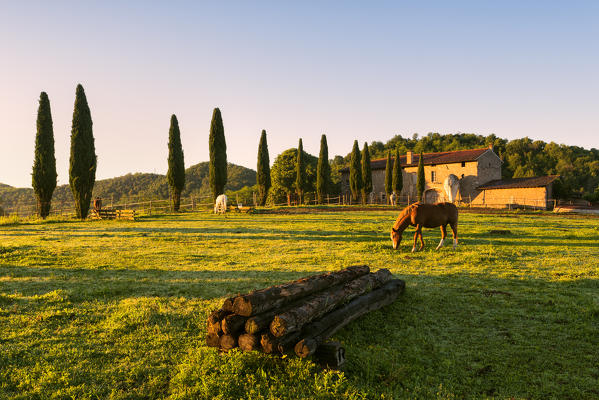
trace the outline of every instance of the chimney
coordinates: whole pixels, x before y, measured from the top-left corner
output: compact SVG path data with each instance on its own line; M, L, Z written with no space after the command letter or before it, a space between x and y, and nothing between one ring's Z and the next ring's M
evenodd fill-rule
M407 165L411 165L413 162L413 153L411 151L407 151L406 156L406 163Z
M487 147L492 151L494 151L494 147L493 144L491 144Z

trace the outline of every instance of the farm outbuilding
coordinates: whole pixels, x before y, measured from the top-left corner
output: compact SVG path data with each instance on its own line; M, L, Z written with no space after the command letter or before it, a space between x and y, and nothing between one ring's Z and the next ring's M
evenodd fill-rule
M494 208L511 208L528 207L540 209L548 209L553 207L552 190L552 186L554 181L560 177L557 174L548 176L493 180L476 188L481 193L473 200L472 205L481 205Z

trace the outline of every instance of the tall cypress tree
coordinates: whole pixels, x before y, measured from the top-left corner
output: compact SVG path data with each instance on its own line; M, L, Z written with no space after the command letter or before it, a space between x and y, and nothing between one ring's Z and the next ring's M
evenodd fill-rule
M262 130L258 151L257 166L257 173L258 199L259 205L264 206L266 202L268 191L271 186L270 165L267 141L266 135L266 131Z
M419 159L417 174L417 186L418 202L422 201L423 191L424 193L425 187L425 178L424 167L423 154L424 153L420 152Z
M323 204L324 196L328 194L328 192L330 185L331 175L330 166L328 158L328 147L326 137L327 136L323 134L321 137L320 150L318 162L317 167L317 189L318 203Z
M209 161L209 175L210 185L213 195L214 201L219 195L224 193L224 188L227 182L227 164L226 145L224 133L224 129L221 114L219 108L214 108L210 129L209 142L210 163Z
M72 123L69 181L75 202L75 209L78 218L85 219L88 214L96 175L97 159L95 150L91 115L84 90L81 84L77 85Z
M296 180L295 184L298 197L299 204L303 203L302 202L303 196L303 192L305 188L306 184L306 174L303 147L302 140L300 137L298 148L296 166Z
M363 204L366 204L367 198L373 188L372 183L372 176L371 163L369 151L367 143L365 141L362 153L361 166L363 182L362 191L362 200Z
M179 211L181 193L185 185L185 177L184 156L180 136L180 132L177 117L173 114L171 117L169 133L169 141L168 146L169 150L167 179L170 189L173 207L174 212Z
M400 160L399 151L400 150L396 149L395 157L393 165L392 187L393 193L394 191L399 198L403 187L403 178L401 165Z
M350 174L349 179L351 195L354 202L357 201L359 195L361 191L363 184L361 169L361 157L358 143L355 139L351 154L350 163Z
M391 158L390 151L388 151L387 154L386 166L385 171L385 190L387 201L387 203L389 203L389 199L392 192L392 179L393 165L391 161Z
M39 214L42 218L46 218L49 214L51 206L51 199L57 183L56 163L53 130L53 125L50 104L47 94L41 91L37 119L37 130L35 144L35 152L32 176L32 184L37 200Z

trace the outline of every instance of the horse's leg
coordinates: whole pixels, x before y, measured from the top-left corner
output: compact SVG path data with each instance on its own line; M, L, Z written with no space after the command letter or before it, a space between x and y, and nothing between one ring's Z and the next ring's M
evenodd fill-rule
M420 241L421 245L419 249L419 251L423 249L424 248L424 244L422 232L422 227L420 227L419 232Z
M420 232L421 234L421 229L420 225L417 225L416 230L414 237L412 252L415 252L416 250L416 245Z
M441 225L440 227L442 235L441 241L440 242L436 249L437 250L441 248L443 246L445 238L446 238L447 234L446 229L446 225Z
M453 240L453 248L455 249L458 243L458 235L457 226L457 222L450 224L451 230L452 228Z

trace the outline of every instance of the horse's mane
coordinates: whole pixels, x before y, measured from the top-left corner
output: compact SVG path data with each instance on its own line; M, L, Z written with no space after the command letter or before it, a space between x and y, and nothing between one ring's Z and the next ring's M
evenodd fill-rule
M414 203L406 207L401 211L394 224L394 227L398 226L400 223L407 215L411 213L412 209L418 205L420 203Z

